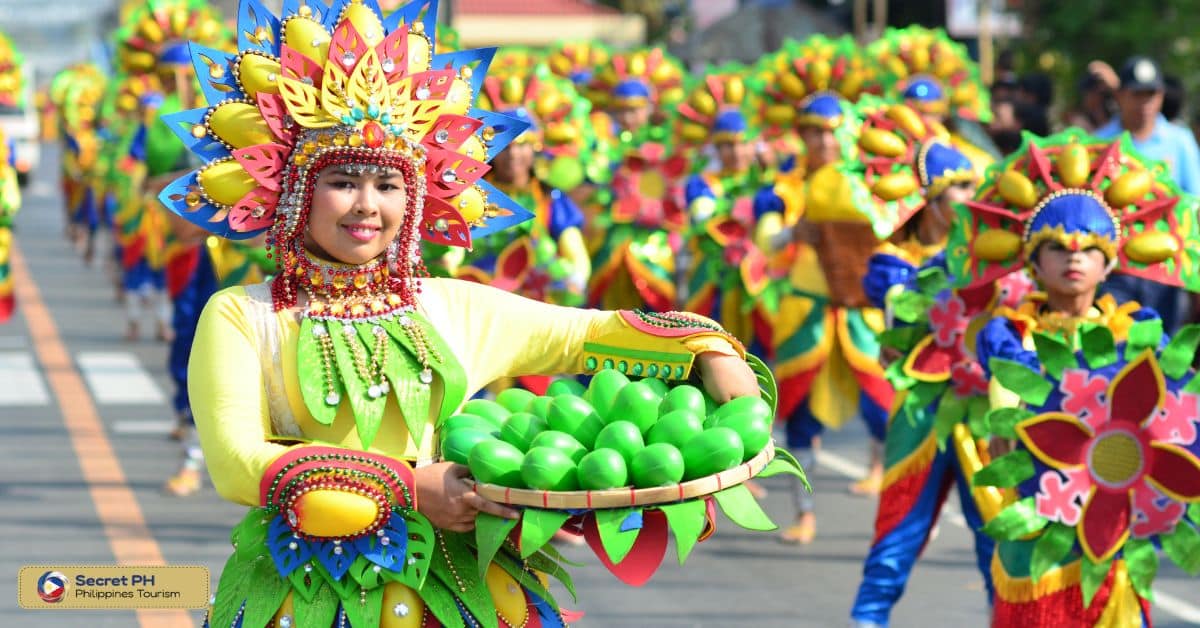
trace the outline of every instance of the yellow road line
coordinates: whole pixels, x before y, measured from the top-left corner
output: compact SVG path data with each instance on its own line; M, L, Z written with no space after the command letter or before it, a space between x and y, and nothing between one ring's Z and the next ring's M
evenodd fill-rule
M19 248L14 241L11 253L11 265L19 305L27 324L33 346L61 410L64 422L92 500L116 561L120 564L166 565L161 549L149 530L135 495L128 483L90 395L72 361L48 309L43 302ZM137 615L142 628L168 628L193 624L190 616L183 610L138 610Z

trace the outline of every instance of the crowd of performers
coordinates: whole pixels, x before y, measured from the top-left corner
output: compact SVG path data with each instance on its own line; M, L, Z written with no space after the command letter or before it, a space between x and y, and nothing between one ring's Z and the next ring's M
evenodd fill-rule
M990 150L979 125L990 117L989 95L965 49L937 29L891 29L870 46L819 35L788 43L749 66L722 65L692 75L660 48L613 52L593 42L569 43L547 51L501 49L473 83L478 107L527 121L525 132L490 123L485 141L509 146L497 155L467 154L439 167L486 172L455 199L462 219L504 223L506 211L484 200L497 189L536 215L534 219L463 247L424 247L429 274L480 282L553 304L661 312L685 310L709 316L773 366L780 385L778 417L788 447L811 472L822 432L861 416L869 431L870 474L851 490L880 497L875 533L851 616L862 626L884 625L952 489L975 536L978 563L996 626L1149 626L1150 585L1162 553L1193 574L1200 569L1200 399L1189 368L1200 334L1187 329L1172 336L1150 309L1097 296L1098 285L1114 271L1195 290L1200 287L1198 201L1178 188L1163 165L1141 156L1126 138L1101 140L1073 130L1045 138L1030 137L1007 159ZM159 191L196 164L187 153L218 154L177 112L218 100L234 78L200 49L238 51L270 33L234 33L200 0L127 1L110 69L82 63L61 73L50 87L47 110L63 149L62 181L69 235L87 259L109 258L131 341L148 329L171 344L170 370L178 386L175 405L188 454L167 489L184 496L200 488L203 459L188 435L187 359L202 306L221 287L258 282L276 270L261 240L219 240L160 206ZM794 521L781 532L784 542L811 543L817 535L817 504L797 483ZM0 300L7 296L6 245L15 191L0 187ZM230 199L175 198L183 203L244 203L259 182L249 177ZM250 104L219 109L230 129L259 114ZM260 205L241 207L215 220L263 221ZM542 393L547 378L520 378L518 384ZM108 231L113 249L99 251L97 233ZM231 145L261 145L267 138L242 137Z

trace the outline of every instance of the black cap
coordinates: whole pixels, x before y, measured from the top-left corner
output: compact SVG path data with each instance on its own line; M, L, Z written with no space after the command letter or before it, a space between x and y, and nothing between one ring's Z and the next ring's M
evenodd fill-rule
M1125 89L1137 91L1155 91L1164 89L1165 85L1163 75L1159 67L1152 59L1142 56L1136 56L1127 60L1118 74L1121 89Z

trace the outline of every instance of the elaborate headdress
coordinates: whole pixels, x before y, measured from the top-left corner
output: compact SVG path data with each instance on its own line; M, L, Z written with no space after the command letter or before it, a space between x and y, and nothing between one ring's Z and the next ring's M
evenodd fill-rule
M118 33L117 58L121 71L133 74L149 73L160 67L174 65L187 65L192 62L187 47L188 41L211 47L221 47L229 38L218 14L204 0L144 0L141 4L132 8L127 22Z
M0 31L0 105L15 107L23 104L25 84L23 71L24 59L14 46L10 38Z
M841 113L838 99L855 103L873 81L873 71L866 63L853 39L848 36L833 39L820 35L815 35L801 42L788 39L780 50L763 58L758 69L765 88L762 116L769 136L782 135L801 125L835 126L840 120Z
M967 286L989 282L1021 268L1043 242L1054 240L1073 250L1095 246L1103 251L1117 271L1168 284L1196 288L1200 283L1200 232L1196 219L1197 200L1178 189L1163 164L1149 159L1136 152L1127 134L1115 140L1101 140L1074 129L1042 139L1026 134L1021 150L991 167L975 198L963 205L951 233L948 254L949 269L960 285Z
M755 116L757 112L753 99L755 93L760 91L747 68L734 67L712 69L693 88L682 105L678 106L677 134L680 139L689 144L701 144L754 138L758 132Z
M888 28L883 37L870 45L866 53L881 67L881 77L886 97L890 100L901 100L923 113L939 115L954 114L966 119L983 122L991 120L990 95L981 79L978 65L970 59L965 46L950 39L943 29L929 29L914 25L902 29Z
M610 52L598 42L564 42L549 51L546 60L552 72L559 76L570 80L585 98L593 98L588 90L596 68L608 64L611 56Z
M683 82L684 72L681 63L669 55L662 48L652 48L613 55L608 63L597 68L589 86L589 96L599 108L609 108L647 104L661 107L679 102L683 97Z
M414 289L405 279L420 271L418 240L469 248L472 238L498 231L532 216L482 179L490 159L529 126L518 119L472 107L495 49L433 55L436 0L413 1L383 20L375 0L337 0L331 8L285 0L282 18L276 18L257 0L243 0L239 11L237 55L192 45L191 56L210 106L165 117L167 124L207 164L165 187L159 199L179 215L219 235L236 239L250 238L268 230L282 272L275 285L277 304L293 303L303 254L297 242L305 228L315 179L324 168L343 163L402 171L409 202L400 235L388 248L388 267L399 273L397 290L406 295Z
M839 167L848 173L855 187L861 186L870 205L876 207L875 221L880 228L898 229L929 201L937 196L955 181L974 181L975 177L969 160L949 143L949 133L942 125L924 118L905 104L887 104L869 96L858 108L864 119L858 142L861 157L853 162L843 162Z

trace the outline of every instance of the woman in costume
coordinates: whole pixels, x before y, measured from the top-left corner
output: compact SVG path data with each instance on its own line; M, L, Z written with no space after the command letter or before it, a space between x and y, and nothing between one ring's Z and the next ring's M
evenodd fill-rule
M928 118L946 126L952 131L952 144L971 159L979 176L1000 154L982 125L991 121L992 115L989 91L981 79L979 66L970 57L965 46L950 39L943 29L930 29L916 25L903 28L888 28L882 37L869 45L866 53L880 69L878 77L881 92L889 101L902 101Z
M21 203L20 188L18 184L12 149L8 139L0 131L0 323L8 322L16 308L13 278L11 274L10 259L13 242L13 222Z
M711 317L749 346L770 346L769 323L764 313L756 308L762 292L768 287L766 259L754 240L757 218L754 200L760 189L769 184L774 172L764 172L758 158L758 130L751 127L751 117L756 109L750 95L762 89L751 80L747 86L748 70L740 68L724 68L708 73L679 108L677 136L685 143L715 153L714 163L707 168L702 160L697 160L704 171L688 178L684 191L691 225L684 256L680 256L681 273L685 279L685 309Z
M488 59L488 50L432 55L434 11L416 21L427 1L406 5L384 22L373 0L340 1L331 9L288 1L279 19L254 0L243 0L238 27L240 54L192 54L200 76L223 77L212 106L179 114L180 136L209 163L171 183L159 197L167 207L196 224L238 240L266 232L281 271L270 283L226 290L214 296L201 316L189 370L191 401L210 473L220 495L252 509L233 533L234 553L222 573L209 623L213 626L486 626L563 625L544 583L532 570L550 565L538 554L523 563L504 548L481 574L469 531L480 511L513 518L517 513L481 499L461 481L465 469L437 461L437 427L475 391L502 376L596 371L607 360L634 360L648 350L681 363L670 375L684 377L697 366L716 401L757 393L757 383L737 341L711 322L691 315L588 311L543 304L472 282L422 279L419 239L460 246L532 216L482 179L487 162L525 129L521 121L471 107L484 76L470 67Z
M968 426L982 419L987 409L986 384L969 348L979 327L999 305L1016 305L1028 289L1022 273L966 291L948 290L944 250L957 205L970 199L975 190L976 175L968 158L947 143L945 130L925 122L912 128L919 134L911 135L905 124L920 120L906 105L890 105L868 116L863 133L864 159L876 180L899 174L919 181L920 197L905 196L889 201L873 194L874 201L898 203L901 223L896 235L871 258L863 288L875 306L886 310L891 330L880 336L885 362L893 362L887 377L898 393L885 438L883 480L875 522L875 537L863 566L863 575L850 617L859 628L887 626L892 608L898 602L917 559L931 535L951 486L957 486L961 511L975 537L975 551L989 603L992 595L989 565L994 548L993 540L979 530L1003 505L998 489L972 486L973 474L990 460Z
M948 247L950 270L959 286L971 288L1027 266L1042 287L1016 308L1003 308L980 331L974 346L989 381L992 410L984 421L998 452L1014 448L975 474L974 485L1012 489L1016 499L982 529L998 540L991 566L995 587L993 627L1148 626L1150 591L1158 563L1158 549L1193 574L1200 538L1200 447L1196 427L1200 403L1192 370L1195 329L1167 341L1158 314L1133 302L1118 304L1108 295L1096 297L1097 288L1111 270L1195 289L1200 286L1195 257L1200 235L1195 219L1197 200L1179 190L1161 165L1136 153L1128 136L1104 141L1071 130L1041 140L1027 134L1022 149L993 169L973 202L962 207Z

